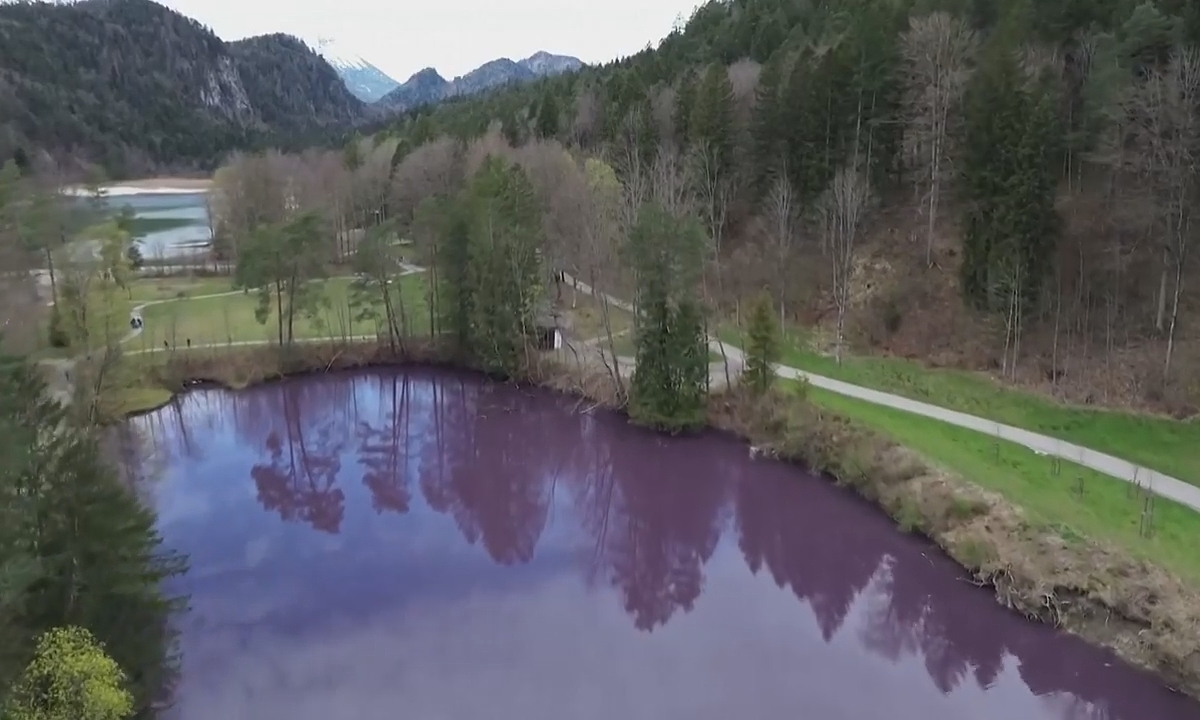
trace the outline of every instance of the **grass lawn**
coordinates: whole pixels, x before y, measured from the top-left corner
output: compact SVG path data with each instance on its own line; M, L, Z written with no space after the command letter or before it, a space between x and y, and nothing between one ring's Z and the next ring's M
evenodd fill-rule
M130 289L134 303L191 297L232 291L232 279L228 277L199 277L171 276L169 277L152 277L142 278L133 283Z
M1200 423L1176 421L1166 418L1069 406L1044 397L1002 385L986 375L955 370L927 368L917 362L900 358L876 357L847 357L839 368L834 358L810 352L804 339L797 336L786 342L781 363L825 376L986 418L1071 442L1158 470L1195 485L1200 485ZM722 330L722 339L740 345L737 330Z
M278 340L278 331L274 306L266 322L260 324L254 316L259 301L257 293L251 292L196 299L187 299L148 306L143 312L145 324L143 333L128 344L129 349L160 348L164 342L183 348L189 339L193 345L219 344L233 342ZM352 280L348 278L334 278L320 282L320 287L328 301L315 318L296 316L295 337L305 339L376 334L377 328L373 320L354 320L356 312L348 307ZM420 274L406 276L402 281L402 290L409 321L410 334L420 335L429 332L429 318L425 295L425 278Z
M1119 545L1140 557L1150 559L1192 580L1200 580L1200 555L1196 551L1196 538L1200 538L1200 514L1163 498L1154 499L1152 538L1141 538L1139 532L1142 500L1132 486L1063 460L1059 476L1052 473L1051 460L1020 446L934 420L852 399L810 387L808 399L881 432L924 456L928 461L1002 495L1026 511L1030 519L1056 527L1065 539L1087 537ZM1083 493L1078 492L1081 478Z

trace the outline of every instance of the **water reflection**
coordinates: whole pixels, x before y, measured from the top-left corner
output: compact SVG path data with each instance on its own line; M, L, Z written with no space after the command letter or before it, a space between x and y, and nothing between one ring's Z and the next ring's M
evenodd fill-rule
M609 414L580 412L572 399L485 383L471 375L413 370L295 379L241 393L201 391L124 429L121 454L141 477L161 468L155 494L165 537L192 556L193 572L184 581L195 609L184 625L185 676L178 713L185 718L218 712L229 717L390 716L401 697L420 716L622 717L761 717L1080 718L1183 720L1200 716L1196 706L1094 649L1004 612L929 545L899 534L881 514L826 482L779 464L750 461L743 446L719 435L669 440L634 429Z

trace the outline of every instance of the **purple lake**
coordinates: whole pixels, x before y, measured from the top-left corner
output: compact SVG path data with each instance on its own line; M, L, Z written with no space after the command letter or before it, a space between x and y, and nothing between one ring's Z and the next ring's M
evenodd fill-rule
M550 392L491 383L473 374L420 368L312 375L242 391L198 390L121 428L123 460L146 488L167 545L190 555L191 569L173 588L190 596L191 611L180 618L184 670L172 716L181 720L538 719L957 720L1192 720L1200 717L1200 706L1098 649L1005 611L927 541L900 533L882 512L836 485L791 465L750 458L746 445L719 433L670 439L631 426L621 417Z

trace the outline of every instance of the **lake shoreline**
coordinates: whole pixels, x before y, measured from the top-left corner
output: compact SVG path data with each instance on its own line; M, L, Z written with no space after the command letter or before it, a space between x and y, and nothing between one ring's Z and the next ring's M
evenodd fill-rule
M803 465L851 488L886 512L905 531L926 536L993 593L998 603L1024 616L1069 632L1160 678L1168 686L1200 700L1200 612L1190 601L1197 588L1160 567L1085 538L1064 539L1059 531L1030 522L1018 507L958 476L937 469L917 454L839 416L777 391L766 398L753 398L736 390L710 397L709 425L751 443L749 453ZM166 363L150 368L151 380L165 391L165 401L136 415L169 405L177 395L197 387L215 385L235 390L289 377L330 371L420 365L470 370L441 343L424 338L393 349L382 343L306 344L283 354L273 346L171 353ZM549 388L623 413L619 390L605 370L542 355L517 383Z
M212 190L213 182L211 178L162 177L131 180L104 184L99 187L101 194L107 197L124 197L138 195L178 195L205 194ZM93 193L84 185L70 185L62 188L62 194L75 197L88 197Z

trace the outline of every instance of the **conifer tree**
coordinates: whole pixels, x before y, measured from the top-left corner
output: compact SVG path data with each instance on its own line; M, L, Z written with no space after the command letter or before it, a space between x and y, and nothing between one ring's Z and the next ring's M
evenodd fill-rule
M751 310L746 348L746 361L744 377L749 388L757 394L764 394L771 386L775 377L773 365L779 361L780 347L779 328L770 295L764 291L758 297Z
M691 120L697 96L697 90L696 81L693 73L689 71L684 73L678 87L673 115L673 123L676 135L675 140L680 147L686 147L690 144L692 135Z
M538 137L544 139L551 139L558 135L560 124L560 111L556 95L552 92L547 92L544 97L539 107L536 122L536 129Z
M688 127L690 145L709 148L722 172L731 168L734 145L733 138L733 92L726 68L720 64L712 64L706 71L698 88Z
M656 204L647 204L641 208L629 241L629 252L635 271L638 314L635 319L636 367L631 385L630 414L633 419L648 426L675 432L700 426L704 422L707 387L707 353L703 313L696 295L705 235L694 218L675 217Z
M48 398L37 370L21 363L7 363L0 370L0 429L8 430L0 441L8 448L27 448L17 453L6 451L0 475L0 505L14 504L27 521L0 531L0 567L20 570L17 584L3 583L0 619L8 618L16 624L0 623L4 642L0 654L0 674L11 672L8 653L32 655L33 639L50 629L73 624L90 632L128 677L135 711L143 712L165 698L175 674L174 636L168 621L180 603L164 593L163 583L184 571L184 559L163 550L153 515L104 461L94 433L67 425L63 408ZM14 547L25 557L9 554Z
M782 171L782 156L786 146L786 137L782 98L785 59L781 53L773 56L763 69L755 95L755 104L751 124L751 134L754 169L755 193L760 197L764 194L777 173Z
M998 309L1014 292L1027 301L1035 300L1054 250L1059 222L1054 207L1058 147L1061 135L1057 123L1055 86L1046 78L1025 78L1019 66L1010 33L998 33L991 41L979 70L969 87L966 114L966 149L962 174L967 196L961 288L966 300L979 308Z
M539 251L542 243L542 215L534 190L523 170L495 156L486 159L456 203L448 204L442 230L445 234L443 259L446 267L441 273L449 327L468 356L485 370L506 376L516 373L527 358L528 345L533 336L542 286L542 269Z

